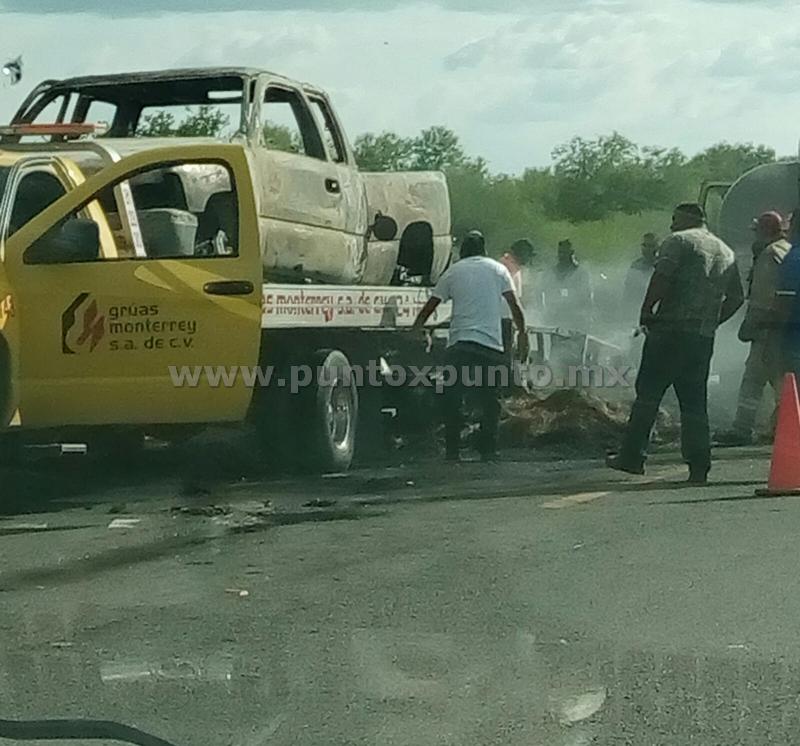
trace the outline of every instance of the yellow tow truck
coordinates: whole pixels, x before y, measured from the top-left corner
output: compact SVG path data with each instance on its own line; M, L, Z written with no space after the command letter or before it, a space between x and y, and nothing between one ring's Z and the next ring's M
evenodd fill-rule
M263 438L278 453L299 455L304 466L325 470L346 469L353 457L361 393L361 420L382 406L367 383L359 390L357 377L344 375L353 365L381 361L382 373L410 335L402 333L428 296L428 288L356 285L273 284L264 280L252 156L242 144L152 142L141 138L104 142L98 138L0 151L0 393L0 427L17 432L75 432L100 426L137 434L153 429L254 419ZM55 130L86 125L52 125Z

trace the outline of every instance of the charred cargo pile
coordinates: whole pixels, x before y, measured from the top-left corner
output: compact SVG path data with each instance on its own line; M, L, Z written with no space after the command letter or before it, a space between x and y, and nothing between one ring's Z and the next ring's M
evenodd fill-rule
M557 447L577 456L603 456L607 450L618 446L622 438L630 409L630 403L608 401L586 391L577 389L564 389L555 391L544 397L528 394L511 397L504 404L500 433L501 446L507 448L518 448ZM675 423L667 412L661 411L654 440L670 441L674 438Z

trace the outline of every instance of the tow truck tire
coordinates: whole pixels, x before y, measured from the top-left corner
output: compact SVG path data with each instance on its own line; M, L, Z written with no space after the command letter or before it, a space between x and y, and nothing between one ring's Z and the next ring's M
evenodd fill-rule
M313 469L323 472L342 472L349 468L354 456L359 406L358 392L350 363L346 355L338 350L318 350L311 362L314 373L313 385L309 387L304 405L306 410L304 419L308 428L308 455Z

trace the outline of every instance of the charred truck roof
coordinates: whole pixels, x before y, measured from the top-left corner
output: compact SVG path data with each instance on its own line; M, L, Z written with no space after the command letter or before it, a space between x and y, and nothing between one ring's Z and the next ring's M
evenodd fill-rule
M108 137L128 137L133 134L143 108L173 105L186 105L242 104L241 128L245 129L247 108L252 101L256 80L264 76L276 83L284 83L318 95L325 94L315 88L267 71L253 68L220 67L97 75L45 81L34 88L24 101L13 118L12 124L34 123L46 109L57 102L57 113L50 123L84 122L93 101L114 105L116 111L107 133ZM4 135L0 141L9 143L20 141L16 135Z

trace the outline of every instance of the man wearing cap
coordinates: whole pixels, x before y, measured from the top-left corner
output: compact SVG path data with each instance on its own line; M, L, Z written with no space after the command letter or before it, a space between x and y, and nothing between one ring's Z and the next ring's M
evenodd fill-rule
M780 391L784 363L783 346L783 326L776 294L778 287L781 267L791 247L784 237L783 217L778 212L765 212L754 223L753 264L748 281L749 286L747 311L739 332L739 340L751 345L740 387L736 414L730 430L716 434L718 444L728 446L745 445L752 443L755 422L765 386L770 383L777 397Z
M675 389L681 412L682 455L689 468L689 483L705 485L711 465L710 438L707 405L707 385L716 329L735 314L744 302L744 295L734 253L726 244L707 229L702 208L695 203L684 203L674 209L670 236L661 244L658 260L641 310L640 323L647 333L636 383L636 397L619 455L608 458L607 465L616 470L642 475L651 432L664 394L671 386Z
M416 318L413 328L420 331L441 302L452 301L452 307L446 358L447 372L454 374L444 391L447 460L459 461L462 423L462 407L464 395L470 387L479 395L482 413L479 437L479 451L483 461L496 459L498 422L500 410L499 388L502 383L495 374L502 369L508 370L508 362L505 357L502 330L503 309L509 307L518 333L518 355L526 360L529 352L524 318L509 271L499 262L486 256L484 236L478 231L471 231L462 241L459 259L440 278L429 299Z

